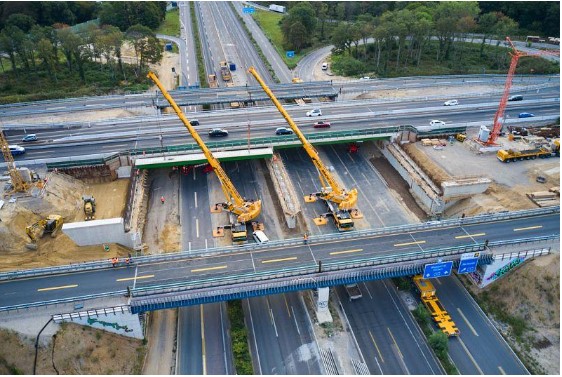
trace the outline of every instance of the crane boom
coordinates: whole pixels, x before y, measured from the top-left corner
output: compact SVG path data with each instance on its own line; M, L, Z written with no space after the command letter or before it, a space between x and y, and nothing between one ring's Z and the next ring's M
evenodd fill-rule
M322 184L322 191L319 196L325 200L337 203L340 210L350 210L355 207L357 200L357 189L347 190L340 185L321 160L316 150L300 130L287 112L257 72L254 67L250 67L248 72L252 74L272 101L280 113L282 114L286 121L302 143L305 150L318 170L320 179Z
M5 137L2 129L0 129L0 145L10 176L14 192L25 192L29 187L27 183L23 179L21 175L15 166L15 162L9 148L9 143Z
M219 161L214 157L212 153L207 147L197 132L190 123L179 107L167 91L162 85L157 77L154 73L149 72L147 76L157 85L176 113L198 145L201 149L211 167L212 167L218 178L226 198L227 202L223 203L223 207L237 216L237 221L242 224L250 221L256 218L261 213L261 200L254 200L256 201L247 200L240 195L231 181L221 166Z

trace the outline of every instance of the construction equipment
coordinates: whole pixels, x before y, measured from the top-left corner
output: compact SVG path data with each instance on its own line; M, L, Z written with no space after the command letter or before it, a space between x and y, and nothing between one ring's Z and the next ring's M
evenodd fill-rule
M231 216L231 224L227 227L231 229L233 241L245 241L247 238L246 223L250 222L256 218L261 213L261 200L247 200L240 195L231 181L221 166L219 161L216 159L173 99L162 85L154 73L149 72L148 76L159 88L189 132L201 149L207 160L219 179L222 189L227 202L215 204L211 209L214 212L219 212L219 207L226 210L235 216L234 220Z
M228 62L226 61L222 61L218 64L220 65L220 70L222 79L226 82L230 81L232 78L231 73Z
M302 79L298 77L294 77L293 79L292 77L292 83L302 83L303 81Z
M554 55L559 56L561 51L541 50L530 53L518 50L513 44L509 37L506 37L507 42L510 44L513 51L510 54L512 57L506 80L504 88L504 92L497 111L494 117L493 128L487 140L478 140L485 145L496 145L496 141L500 134L502 129L502 126L505 110L509 96L509 92L511 87L513 78L518 61L520 57L538 57L544 55Z
M339 231L353 230L354 224L352 218L360 218L361 214L355 207L358 195L357 189L346 190L335 178L321 160L318 153L309 141L305 137L290 116L259 75L253 66L247 71L252 74L272 101L303 145L305 150L312 160L319 173L322 188L320 192L310 194L304 197L306 202L312 202L319 198L326 202L329 212L314 221L319 225L325 224L324 220L327 215L333 217L336 226Z
M514 161L522 160L526 159L527 160L539 158L547 158L555 156L559 156L559 141L554 141L551 145L535 148L523 150L518 150L510 149L506 150L502 149L497 152L497 158L502 162L508 163Z
M38 239L42 238L46 234L51 234L51 237L55 237L60 229L61 229L63 224L63 220L62 216L58 215L49 215L46 219L42 219L31 225L26 227L26 232L33 244L26 246L31 249L36 249L36 244Z
M217 77L216 79L216 74L211 74L209 75L208 76L209 87L211 88L217 88L218 86Z
M460 335L460 332L456 325L448 313L442 305L436 295L436 291L433 285L430 281L425 279L420 275L413 276L413 281L423 303L438 326L440 330L448 336L456 336Z
M85 221L91 220L95 219L96 204L94 196L84 195L82 197L84 204L84 208L83 206L85 217Z
M460 142L464 142L466 139L466 134L458 133L460 134L456 134L456 140Z
M8 170L11 180L12 188L11 192L5 193L8 194L15 192L24 192L28 190L29 186L23 179L16 167L7 139L6 139L2 129L0 129L0 145Z

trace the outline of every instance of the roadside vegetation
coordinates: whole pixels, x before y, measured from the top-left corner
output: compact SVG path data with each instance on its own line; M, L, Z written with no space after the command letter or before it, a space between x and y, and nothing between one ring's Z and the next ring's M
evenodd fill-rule
M155 32L157 34L162 34L166 35L180 37L180 30L179 9L175 8L167 12L166 12L164 21L160 26Z
M231 331L232 347L236 374L241 375L250 375L254 374L253 367L248 342L248 331L244 322L244 315L241 300L228 301L227 306L228 314L231 326Z

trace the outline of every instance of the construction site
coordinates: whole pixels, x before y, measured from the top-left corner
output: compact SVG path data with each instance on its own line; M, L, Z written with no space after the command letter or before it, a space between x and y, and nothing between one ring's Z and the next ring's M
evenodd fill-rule
M211 151L155 75L150 76L181 120L186 140L195 141L205 162L191 163L189 158L177 155L164 157L120 156L99 165L55 168L36 166L32 169L17 167L4 136L0 138L6 166L0 203L0 272L103 260L119 264L135 256L190 251L199 247L186 241L181 228L187 224L198 236L205 233L205 248L289 238L305 238L318 232L331 233L508 211L560 205L559 123L502 128L502 103L496 117L493 129L467 128L465 132L423 136L411 130L400 131L387 138L327 146L313 146L256 72L250 69L302 146L258 152L241 161L219 162L229 151ZM41 355L39 373L66 373L121 374L140 373L145 351L139 341L106 340L116 335L103 334L104 341L113 351L97 354L99 346L84 340L81 349L96 355L96 359L74 363L59 359L55 370L48 366L48 354ZM552 302L548 310L558 312L545 317L532 312L532 306L543 297L530 289L527 296L512 297L511 308L514 315L526 315L538 333L536 342L548 340L551 351L559 353L559 335L553 329L559 316L559 299ZM212 214L206 224L180 218L181 209L192 196L196 187L206 188L205 197L194 197L206 205L205 211ZM9 364L26 374L32 371L13 359L8 349L15 344L30 348L29 343L3 330L1 355L0 372L13 372ZM65 326L50 350L54 355L59 340L74 344L71 338L85 332L99 340L103 336L73 325ZM102 367L107 360L125 358L120 352L136 352L140 359L118 364L108 370ZM533 260L516 271L527 279L546 266ZM558 254L550 256L549 273L559 283L559 258ZM221 76L224 82L232 80L231 67L225 60L221 65ZM311 179L319 189L315 192L304 191L305 181ZM512 286L519 284L515 278L497 283ZM505 289L499 288L488 294L499 296ZM546 363L543 368L548 372L554 367Z

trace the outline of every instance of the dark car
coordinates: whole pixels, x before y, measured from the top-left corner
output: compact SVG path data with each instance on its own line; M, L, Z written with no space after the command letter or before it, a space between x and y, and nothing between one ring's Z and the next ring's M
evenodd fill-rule
M34 134L27 134L22 138L22 142L28 142L37 141L37 136Z
M200 123L198 119L192 119L190 122L191 125L194 126L198 126Z
M523 112L521 113L520 113L518 117L521 118L525 118L534 117L535 115L533 113Z
M313 124L314 129L315 128L329 128L331 126L330 122L324 121L319 121Z
M293 134L293 131L289 128L284 127L280 127L276 129L275 134L278 135L288 135Z
M513 95L509 97L508 96L508 101L521 101L523 100L523 96L521 95Z
M223 129L213 129L209 131L209 136L212 137L221 137L228 136L228 131Z

